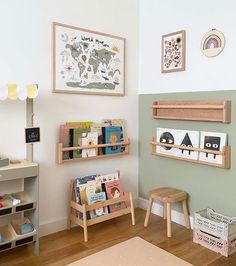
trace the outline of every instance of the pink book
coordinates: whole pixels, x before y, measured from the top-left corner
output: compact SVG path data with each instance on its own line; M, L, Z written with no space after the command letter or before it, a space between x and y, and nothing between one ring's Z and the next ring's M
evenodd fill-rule
M124 194L124 190L123 186L121 182L121 180L113 180L115 181L106 182L105 185L107 197L109 199L117 198L123 196ZM125 202L120 202L122 203L118 203L110 205L109 208L110 213L126 208L126 206Z
M70 145L70 138L69 133L70 129L76 128L80 128L83 126L79 125L66 125L62 124L64 125L60 125L59 132L59 142L63 144L63 147L69 147ZM64 152L63 155L63 159L69 159L69 152Z

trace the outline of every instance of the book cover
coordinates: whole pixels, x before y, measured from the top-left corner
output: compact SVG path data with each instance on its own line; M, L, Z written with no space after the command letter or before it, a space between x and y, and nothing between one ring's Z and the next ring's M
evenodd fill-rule
M90 128L74 128L73 131L73 144L74 148L76 146L82 146L82 134L85 133L90 132ZM73 158L81 158L82 156L82 150L73 150Z
M105 184L107 199L119 198L119 197L124 195L124 190L123 186L121 182L121 180L116 180L114 181L106 182ZM119 203L113 204L109 206L109 210L111 213L122 209L126 208L126 206L125 202L123 202Z
M156 137L157 142L159 142L163 144L169 144L176 145L180 144L179 141L179 130L175 129L163 128L157 128ZM156 148L156 152L158 153L170 155L174 156L178 156L178 152L179 152L177 148L170 147L157 145Z
M120 142L125 141L125 140L127 136L126 137L125 124L125 120L123 119L105 119L101 121L103 122L102 123L106 125L107 126L115 126L120 127L121 131L121 135ZM125 149L125 146L121 146L121 151L122 153Z
M96 177L96 180L98 180L102 183L104 183L112 181L119 180L119 171L116 171L116 172L104 175L100 175Z
M74 181L75 194L76 202L82 204L79 187L80 185L85 184L90 181L95 180L95 177L96 179L97 175L88 175L90 176L79 177L75 178Z
M60 125L59 132L59 142L63 144L63 147L70 147L70 135L69 130L75 128L81 128L81 125L76 125L72 126L68 125ZM63 159L69 159L69 152L63 152Z
M104 142L103 133L102 128L108 125L104 123L93 123L93 125L91 127L91 132L97 132L98 134L98 144L103 144ZM102 148L98 148L98 155L102 155L103 154L103 150Z
M88 203L89 205L103 201L107 200L106 199L106 195L105 192L100 192L98 193L97 193L89 195L88 199ZM93 218L102 216L108 214L108 208L106 207L103 207L95 209L91 211L90 212L90 216L92 220Z
M94 180L90 181L89 180L86 184L85 190L87 198L92 195L98 193L102 192L102 182L100 180L96 179Z
M82 135L82 146L90 146L97 145L98 143L98 133L96 132L83 132ZM92 157L97 155L97 149L95 148L87 149L87 148L82 150L82 157Z
M181 130L179 130L179 138L177 141L177 145L179 145L184 148L179 148L178 151L177 156L184 158L195 160L198 160L199 151L187 150L187 148L199 148L199 131Z
M226 133L206 132L201 132L200 135L200 148L215 151L222 151L224 146L226 146L227 142L227 135ZM199 155L199 160L217 164L222 164L223 160L222 155L220 155L209 153L200 152Z
M105 127L103 128L105 143L108 144L115 144L113 145L115 146L105 147L104 152L106 154L120 153L121 151L121 146L117 146L115 145L116 143L120 143L121 139L121 128L116 126L108 126L110 127Z

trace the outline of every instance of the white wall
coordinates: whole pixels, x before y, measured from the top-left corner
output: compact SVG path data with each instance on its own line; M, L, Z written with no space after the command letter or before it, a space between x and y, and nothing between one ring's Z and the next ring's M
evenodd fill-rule
M68 187L70 178L96 173L104 174L119 169L121 173L124 184L127 191L133 191L136 199L138 188L138 65L138 0L122 0L118 1L112 0L31 0L0 0L0 30L1 34L0 51L0 83L12 82L19 83L39 83L39 95L35 102L35 125L41 126L41 143L35 144L35 159L40 165L40 224L45 232L52 232L59 223L63 228L67 213ZM127 39L126 60L126 96L122 97L83 95L51 94L51 25L52 21L64 23L124 37ZM127 156L60 165L55 164L55 145L58 140L58 125L64 122L76 120L87 121L87 120L98 121L105 118L124 118L127 123L127 134L131 139L131 154ZM24 132L25 118L24 103L15 101L0 102L0 152L7 154L11 157L18 158L25 156ZM45 226L50 223L54 228Z
M236 36L235 32L236 16L235 17L236 3L234 0L223 1L219 0L199 1L180 0L178 1L148 0L140 0L140 59L140 70L139 74L140 78L139 93L141 94L175 92L214 90L227 90L234 89L236 84L235 71L235 65L236 55L235 51L236 43ZM186 29L186 71L180 72L161 74L161 35L177 31ZM212 58L205 57L200 50L200 46L201 40L205 33L212 29L213 27L223 32L226 38L226 45L224 50L219 56Z

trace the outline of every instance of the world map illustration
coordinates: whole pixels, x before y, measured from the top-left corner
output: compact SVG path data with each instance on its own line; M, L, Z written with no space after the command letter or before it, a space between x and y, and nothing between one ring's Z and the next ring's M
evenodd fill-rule
M123 86L123 50L122 43L106 36L102 37L95 34L91 34L80 31L64 31L60 30L57 37L59 43L57 47L57 70L59 73L61 83L70 88L106 90L113 91L119 89L120 86Z

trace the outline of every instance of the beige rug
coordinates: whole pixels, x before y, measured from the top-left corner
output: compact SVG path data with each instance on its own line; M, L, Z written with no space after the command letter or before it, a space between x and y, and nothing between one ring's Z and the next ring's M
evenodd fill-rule
M190 266L192 265L169 253L146 241L139 237L135 237L128 240L89 256L68 265L69 266L130 266Z

